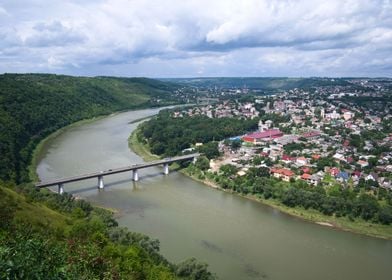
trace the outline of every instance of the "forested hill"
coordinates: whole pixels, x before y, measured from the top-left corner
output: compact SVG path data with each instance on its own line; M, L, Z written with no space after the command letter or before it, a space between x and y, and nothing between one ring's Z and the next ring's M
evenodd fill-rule
M211 88L215 87L228 88L241 88L246 87L250 89L260 89L265 91L282 90L287 90L297 88L306 89L319 86L341 86L348 85L349 83L347 78L321 78L317 77L305 78L272 77L209 77L207 78L174 78L162 79L162 81L169 81L185 85L186 86L191 86Z
M31 159L32 151L39 141L55 130L76 121L101 115L121 110L173 104L177 102L171 93L177 88L173 83L143 78L85 77L77 77L47 74L2 74L0 80L0 180L8 181L23 182L28 180L27 167Z

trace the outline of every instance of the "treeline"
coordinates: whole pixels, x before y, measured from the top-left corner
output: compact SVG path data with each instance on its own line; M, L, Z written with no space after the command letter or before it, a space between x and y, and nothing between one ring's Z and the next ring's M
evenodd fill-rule
M143 123L140 127L138 138L139 141L147 141L152 153L167 156L173 156L181 153L185 149L190 148L192 144L201 143L205 144L212 141L219 141L231 136L240 135L256 129L258 124L258 120L243 120L232 118L209 118L205 116L186 116L179 118L172 117L170 110L165 110L160 112L157 116L149 121ZM200 149L207 149L209 154L209 148L213 148L213 144L208 144ZM211 151L212 155L215 152Z
M176 86L172 84L144 78L76 77L45 74L5 74L0 76L0 179L7 181L24 182L28 180L27 167L30 163L32 151L39 141L54 131L71 123L82 119L94 117L116 111L135 108L148 107L175 103L171 94Z
M110 212L106 210L92 207L88 202L81 200L76 200L70 195L62 195L36 190L27 185L16 187L16 192L0 185L0 279L196 279L214 279L214 275L209 272L206 264L199 263L194 259L189 259L176 265L169 262L159 254L159 241L150 238L142 234L130 232L124 228L120 228Z
M346 216L353 221L358 218L375 223L388 224L392 224L392 193L380 188L376 189L375 194L369 194L369 190L365 187L347 188L337 185L326 187L320 186L314 187L301 180L289 182L281 181L269 175L268 168L250 168L245 176L236 176L237 168L231 165L226 165L222 166L219 173L202 172L198 166L198 161L195 166L191 165L186 169L193 175L198 174L201 180L207 178L215 182L224 189L229 189L235 192L243 194L251 194L259 196L265 199L275 199L290 207L301 207L305 209L314 209L326 215L334 215L338 217Z

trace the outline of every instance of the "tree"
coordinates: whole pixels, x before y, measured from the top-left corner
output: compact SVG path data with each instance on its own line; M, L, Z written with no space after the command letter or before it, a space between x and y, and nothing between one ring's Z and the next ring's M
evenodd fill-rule
M232 150L238 150L241 146L242 145L241 140L235 140L231 142L231 146L230 144Z
M208 159L211 159L219 156L220 154L218 148L218 143L216 142L209 142L199 147L199 152L204 154Z
M359 198L355 201L354 206L354 212L356 216L361 216L364 220L368 220L372 219L379 210L379 206L377 201L376 198L368 194L364 193L359 196Z
M209 161L209 159L208 158L204 156L199 156L201 157L198 157L196 161L195 166L201 170L208 170L210 166Z
M381 208L378 214L378 218L379 222L383 224L388 225L392 223L392 206L391 206L388 205Z
M208 265L204 263L199 263L195 258L191 258L184 261L177 265L176 271L176 275L182 278L182 279L197 280L210 280L215 279L214 275L210 272L208 270Z
M224 176L229 177L236 174L238 169L234 165L228 164L224 164L226 165L222 165L219 170L221 171L219 172L222 172Z

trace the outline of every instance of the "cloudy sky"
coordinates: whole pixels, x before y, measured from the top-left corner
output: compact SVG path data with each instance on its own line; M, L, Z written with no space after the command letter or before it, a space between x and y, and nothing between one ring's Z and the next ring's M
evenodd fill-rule
M0 72L42 72L92 76L99 75L163 77L230 76L392 76L392 0L187 0L4 0L0 0Z

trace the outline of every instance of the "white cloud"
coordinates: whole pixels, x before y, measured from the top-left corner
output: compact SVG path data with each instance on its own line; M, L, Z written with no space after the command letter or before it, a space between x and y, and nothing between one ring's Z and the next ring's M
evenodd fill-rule
M391 61L384 57L391 57L392 49L392 5L390 0L331 0L327 1L319 0L198 0L181 1L177 0L114 0L90 1L30 0L23 4L18 1L7 1L0 8L0 36L0 71L9 71L23 72L38 64L41 71L96 75L106 74L131 75L142 73L149 76L238 75L242 76L251 75L355 75L390 75Z

